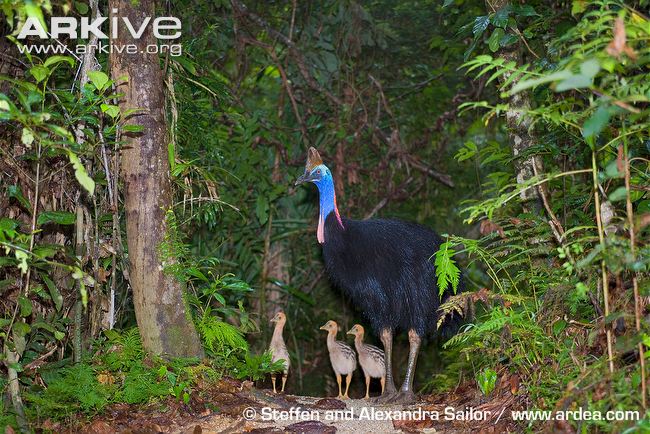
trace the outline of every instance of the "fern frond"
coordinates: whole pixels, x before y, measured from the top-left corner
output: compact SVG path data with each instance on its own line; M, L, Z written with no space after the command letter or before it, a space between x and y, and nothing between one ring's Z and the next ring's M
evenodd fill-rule
M451 243L448 242L443 243L435 254L435 261L434 263L436 271L437 283L440 298L448 288L450 284L455 295L460 279L460 271L452 258L455 252L451 247Z

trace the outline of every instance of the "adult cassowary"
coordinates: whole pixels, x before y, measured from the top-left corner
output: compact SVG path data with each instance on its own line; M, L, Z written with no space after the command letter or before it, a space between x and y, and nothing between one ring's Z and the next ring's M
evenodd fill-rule
M323 163L317 150L312 147L309 151L304 174L297 179L296 185L310 181L318 187L320 199L320 211L316 238L322 246L325 265L331 282L345 293L371 324L373 331L379 335L385 350L386 381L385 390L377 402L391 402L406 403L414 401L413 382L416 362L422 338L436 329L440 301L434 265L430 259L442 243L441 238L431 230L418 224L396 220L375 219L360 221L342 218L337 208L334 184L331 172ZM399 393L395 387L392 372L392 344L394 333L401 330L408 331L410 347L406 377ZM460 318L454 317L444 323L442 333L447 336L456 332ZM442 296L442 302L453 293L451 285ZM456 290L461 290L462 282Z

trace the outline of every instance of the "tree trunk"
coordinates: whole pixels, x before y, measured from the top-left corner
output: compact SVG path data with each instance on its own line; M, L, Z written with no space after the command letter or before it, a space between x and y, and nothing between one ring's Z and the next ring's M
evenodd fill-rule
M531 121L526 112L531 108L528 92L520 92L509 97L509 107L505 114L512 152L515 157L514 164L517 182L522 183L531 178L537 173L543 173L543 167L541 159L535 155L525 158L519 156L535 144L535 138L529 132ZM521 192L522 207L528 212L539 212L542 208L542 204L538 189L531 188ZM500 57L507 62L514 61L518 65L522 64L519 44L501 49ZM487 12L495 12L509 5L509 0L486 0ZM506 73L500 77L501 84L510 78L511 73ZM511 85L517 84L516 79Z
M137 3L130 0L110 0L109 11L117 10L120 17L118 27L118 38L110 41L118 47L133 43L137 48L137 54L117 53L114 49L110 56L111 74L116 83L118 93L124 94L119 101L120 110L137 109L142 110L131 116L125 124L143 125L144 131L140 133L124 133L125 144L121 152L121 161L125 200L127 241L130 266L130 281L132 289L136 316L144 348L156 354L171 356L202 356L203 352L198 335L189 316L189 309L184 303L182 285L175 277L164 272L165 261L169 262L170 258L161 258L160 249L168 229L166 223L166 211L171 208L173 199L167 152L168 136L164 110L163 77L158 54L146 54L146 46L157 44L150 23L140 39L133 39L121 18L126 16L137 30L146 17L155 18L155 0L141 0Z

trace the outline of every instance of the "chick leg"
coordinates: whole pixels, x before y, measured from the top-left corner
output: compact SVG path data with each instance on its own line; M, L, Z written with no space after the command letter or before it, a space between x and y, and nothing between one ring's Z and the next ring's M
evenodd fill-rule
M384 354L386 374L385 381L385 388L380 397L375 398L374 402L381 403L385 403L390 401L397 393L394 382L392 372L392 351L393 331L390 329L385 329L381 331L380 337L384 348Z
M351 373L346 376L346 384L345 393L343 397L343 399L349 399L348 392L352 377L352 373Z
M341 383L342 379L340 374L337 373L336 376L338 385L339 393L337 397L338 399L342 398L342 388Z
M281 392L284 393L285 386L288 374L284 373L282 377L282 383Z
M365 374L366 389L366 393L364 399L369 399L369 392L370 380L370 376L366 375Z
M274 394L277 393L276 388L276 375L272 373L271 378L273 386L273 392Z
M384 393L385 383L385 376L383 376L380 379L381 387L381 391L382 395Z
M413 382L417 359L421 342L421 338L415 330L411 329L408 334L410 346L406 377L399 393L391 402L404 403L411 403L415 401L415 395L413 391Z

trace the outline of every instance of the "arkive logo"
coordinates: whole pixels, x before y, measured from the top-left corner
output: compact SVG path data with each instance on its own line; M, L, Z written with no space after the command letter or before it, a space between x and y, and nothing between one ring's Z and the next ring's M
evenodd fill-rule
M119 17L117 8L112 10L110 37L100 29L108 21L108 17L98 17L91 21L89 17L51 17L49 35L42 22L34 17L28 17L17 36L19 40L32 36L36 36L42 39L52 38L57 39L62 36L67 36L72 39L88 39L92 33L99 39L117 39L120 30L119 21L122 21L133 39L140 39L149 25L152 26L153 34L158 39L167 40L178 39L181 35L181 21L175 17L145 17L141 23L132 23L128 17Z
M119 15L118 9L111 9L111 18L105 17L98 17L92 20L87 17L66 17L54 16L50 18L49 31L42 18L28 17L17 35L17 40L24 41L31 41L31 43L19 44L20 53L45 54L84 54L92 49L99 53L154 54L168 53L172 56L182 56L182 44L176 40L181 36L181 20L173 16L155 17L145 17L135 23L128 17ZM144 46L134 43L114 42L126 32L133 42L140 39L149 28L158 42ZM85 43L81 41L76 45L68 46L59 40L63 35L71 41L79 39L86 40L92 40L96 38L96 43ZM34 36L44 41L50 39L58 42L53 44L42 44L34 43ZM105 30L110 22L110 31Z

